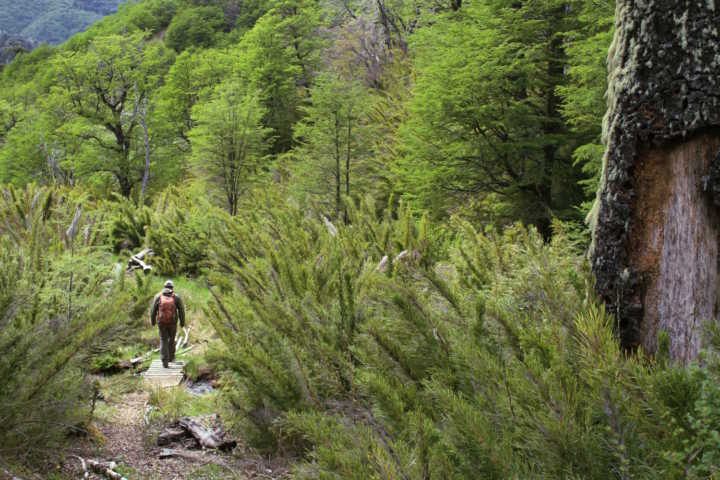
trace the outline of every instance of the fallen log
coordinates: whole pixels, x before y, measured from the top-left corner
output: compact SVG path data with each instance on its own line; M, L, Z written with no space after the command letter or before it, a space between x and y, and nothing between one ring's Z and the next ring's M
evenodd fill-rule
M188 438L188 432L183 428L178 428L168 427L162 432L158 435L157 442L158 446L166 446L178 441Z
M81 457L77 456L73 456L76 458L81 462L81 466L83 470L83 478L87 478L89 477L89 473L87 469L87 464L85 460Z
M195 344L180 351L176 351L176 357L182 355L183 355L193 350L197 345L198 344Z
M161 348L156 348L144 354L134 358L127 360L119 360L113 364L109 366L98 369L98 371L106 373L111 372L116 372L120 370L132 369L136 367L146 361L150 359L153 354L159 352Z
M155 353L159 352L161 348L156 348L142 355L129 360L130 366L135 366L142 363L147 360Z
M144 261L147 257L151 256L153 253L152 249L147 248L131 256L128 262L127 271L132 271L138 269L142 269L144 273L148 273L152 270L152 266L148 264Z
M202 448L209 448L223 450L232 450L238 443L234 440L228 440L223 438L222 431L218 431L209 429L193 419L188 417L184 417L179 420L178 424L198 440Z

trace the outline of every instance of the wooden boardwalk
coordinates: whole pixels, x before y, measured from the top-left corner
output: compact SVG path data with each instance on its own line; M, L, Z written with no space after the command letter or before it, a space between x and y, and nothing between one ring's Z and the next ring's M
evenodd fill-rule
M149 368L142 374L144 378L145 382L153 386L164 387L172 387L180 384L184 377L184 372L185 362L182 361L170 362L168 368L164 368L160 359L154 359Z

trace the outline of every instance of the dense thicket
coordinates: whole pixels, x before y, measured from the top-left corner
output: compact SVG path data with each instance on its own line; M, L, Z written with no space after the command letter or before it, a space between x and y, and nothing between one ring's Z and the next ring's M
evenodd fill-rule
M594 193L602 154L601 121L605 108L605 53L612 37L614 4L611 0L337 1L147 0L127 5L59 47L44 47L18 57L0 75L0 182L22 188L33 181L89 201L103 220L96 246L57 247L58 257L42 254L62 293L70 256L81 257L100 278L110 270L100 254L152 247L159 274L204 277L212 297L207 313L221 339L211 358L223 372L226 418L254 447L298 454L297 478L704 478L718 474L717 440L720 424L715 329L709 328L703 366L679 369L667 362L667 348L651 356L620 351L611 320L594 302L583 257L587 235L581 220ZM119 290L119 310L141 296L107 277L94 288ZM8 265L36 266L15 258L36 251L30 239L23 249L6 252ZM70 311L95 318L91 291ZM82 330L62 340L84 351L86 331ZM55 199L69 222L75 204ZM10 289L5 302L20 302L27 293ZM82 371L68 366L62 373L81 383ZM11 231L0 225L2 242L14 242ZM22 376L42 375L32 361ZM59 293L55 312L68 311ZM105 320L84 328L105 329Z
M588 276L576 246L556 224L554 241L546 244L536 230L517 225L502 232L490 229L482 233L466 222L456 223L452 240L439 241L427 219L414 220L406 209L377 218L373 204L348 205L348 224L333 225L294 207L279 208L274 197L263 196L248 215L236 217L215 234L211 287L215 300L209 312L226 348L217 353L219 362L228 370L226 399L236 422L257 447L302 453L307 461L296 469L297 478L471 479L478 478L705 478L719 471L713 438L720 424L715 355L705 357L710 368L670 366L667 348L654 359L624 355L612 330L612 319L587 296Z
M115 270L99 245L103 242L102 212L82 208L83 198L67 190L43 189L30 186L24 189L3 188L0 194L0 220L2 224L0 240L0 313L0 347L3 353L0 363L0 374L3 378L0 393L3 427L0 433L0 455L7 458L36 456L47 457L47 449L67 435L81 432L91 418L95 392L86 367L91 356L104 348L111 337L123 331L144 312L149 295L141 278L135 286L125 283L121 270Z

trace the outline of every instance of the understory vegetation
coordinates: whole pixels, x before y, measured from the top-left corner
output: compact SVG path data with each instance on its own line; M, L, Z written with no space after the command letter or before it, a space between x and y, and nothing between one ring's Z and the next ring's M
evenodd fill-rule
M601 172L601 120L605 110L605 54L613 36L613 0L335 1L146 0L131 2L61 45L20 55L0 72L0 379L0 462L31 464L92 425L98 391L90 373L134 354L154 290L165 277L176 279L180 293L189 281L214 330L201 360L217 373L220 390L196 409L219 408L232 433L261 454L293 457L296 478L402 479L547 478L588 479L715 478L720 472L720 331L708 325L702 362L685 368L671 364L665 346L655 355L620 350L612 315L595 300L585 255L589 238L584 221ZM163 420L187 413L184 396L157 391L149 399ZM152 276L124 272L129 254L151 247Z

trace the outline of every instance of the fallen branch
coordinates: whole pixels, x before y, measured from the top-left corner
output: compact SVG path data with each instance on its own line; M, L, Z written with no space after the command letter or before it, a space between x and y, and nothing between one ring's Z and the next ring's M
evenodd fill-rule
M99 462L92 460L87 460L87 463L92 471L103 475L113 480L128 480L123 476L113 470L118 466L115 462Z
M131 369L136 367L146 361L150 359L153 354L159 352L161 348L156 348L144 354L129 360L119 360L115 363L107 367L101 368L100 367L99 371L106 372L114 372L112 371Z
M83 478L87 478L89 477L89 473L87 469L87 465L85 460L81 457L75 455L73 457L78 459L81 463L81 465L83 472Z
M112 480L127 480L127 479L113 470L118 466L115 462L100 462L90 459L86 460L81 457L75 455L74 457L80 461L84 474L83 478L89 478L89 471L103 475Z
M224 438L224 432L221 424L214 428L210 428L206 427L198 421L189 417L184 417L165 428L158 436L157 443L160 446L166 446L175 442L180 442L186 439L195 439L201 448L216 449L227 451L233 449L238 443L234 440L229 440Z
M181 351L177 352L176 351L176 356L183 355L189 352L194 349L197 345L193 345Z
M142 355L132 359L129 361L130 367L133 367L144 362L149 359L155 353L159 352L161 348L156 348Z
M146 400L145 404L144 413L143 417L145 425L150 425L150 415L152 411L152 410L156 408L152 405L150 405Z
M197 461L209 462L210 460L200 453L196 453L180 450L170 449L164 448L158 456L161 459L173 458L174 457L187 459Z
M187 328L183 327L184 337L178 337L176 343L176 351L177 351L186 346L188 342L189 337L189 333L190 327Z

